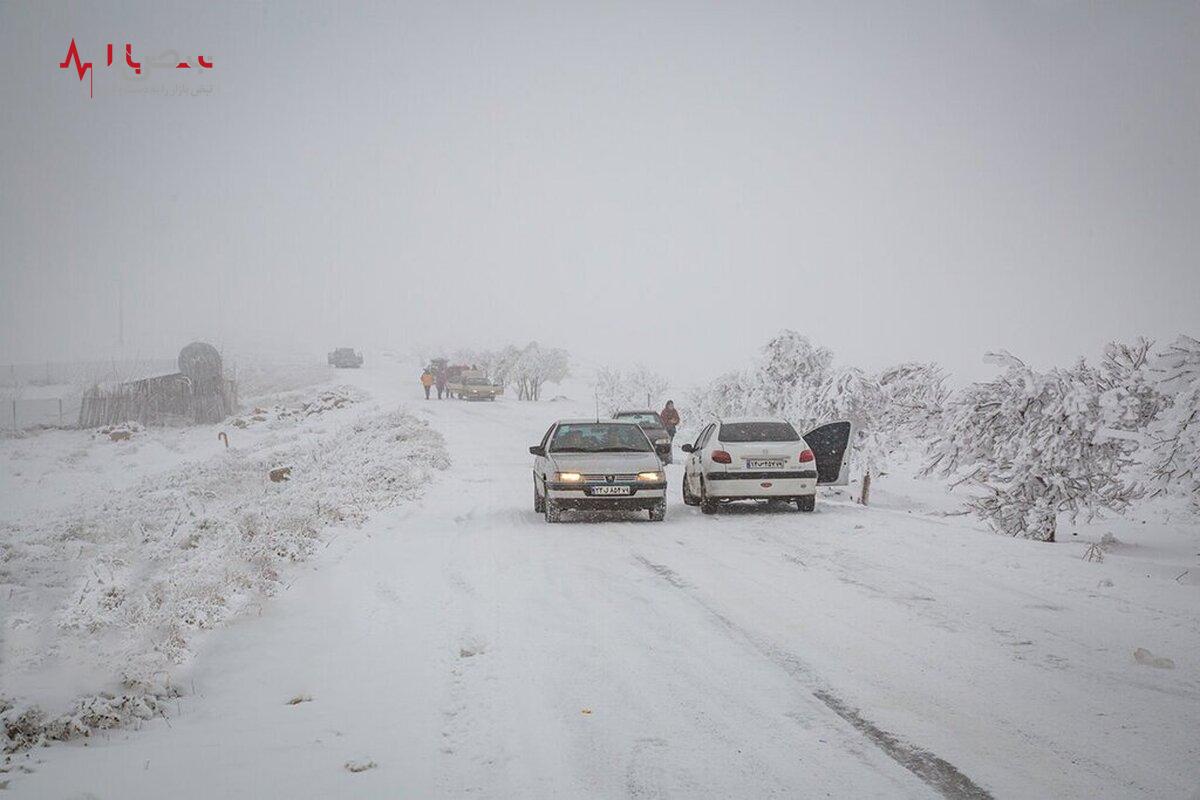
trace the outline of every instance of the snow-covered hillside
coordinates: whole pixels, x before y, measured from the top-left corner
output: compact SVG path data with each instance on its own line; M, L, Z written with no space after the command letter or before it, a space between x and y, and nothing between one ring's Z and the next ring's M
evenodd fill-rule
M1148 504L1131 516L1060 531L1057 544L996 536L962 515L940 485L896 469L878 481L870 509L826 493L811 516L780 507L734 506L711 518L681 504L678 466L669 467L670 507L665 524L634 517L549 526L533 513L528 450L554 418L592 412L582 390L562 389L574 402L425 402L412 371L390 365L339 374L360 401L297 419L275 408L231 432L228 453L210 429L136 434L120 443L66 430L3 443L4 694L60 703L103 686L86 684L124 654L162 654L161 619L143 605L149 586L173 586L169 608L203 610L221 627L185 626L185 652L161 664L178 693L144 722L10 755L0 779L13 797L618 797L1188 797L1200 777L1200 534L1183 505ZM258 551L255 517L302 535ZM207 590L218 571L239 589L217 602ZM377 482L397 469L410 478L397 488ZM291 481L272 483L264 474L291 465Z

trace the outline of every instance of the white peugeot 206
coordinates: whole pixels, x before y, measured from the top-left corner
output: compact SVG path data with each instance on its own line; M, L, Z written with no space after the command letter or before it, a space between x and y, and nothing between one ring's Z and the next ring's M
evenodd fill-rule
M755 499L794 501L799 511L812 511L815 507L817 485L846 485L846 455L852 432L852 424L843 420L823 425L801 436L785 419L717 419L703 428L694 443L683 445L681 449L687 456L682 492L685 504L701 507L705 514L715 513L721 502Z
M651 521L663 521L666 513L666 478L659 451L650 441L640 426L633 421L562 420L550 426L540 444L528 448L535 459L533 470L534 510L544 514L546 522L559 522L565 510L647 510ZM669 449L669 441L660 446Z

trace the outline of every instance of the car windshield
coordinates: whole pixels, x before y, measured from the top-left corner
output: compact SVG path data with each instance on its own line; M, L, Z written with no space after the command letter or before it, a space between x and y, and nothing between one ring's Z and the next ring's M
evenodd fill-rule
M636 424L602 423L568 423L559 426L550 445L550 451L562 453L577 452L652 452L652 447L641 429Z
M723 442L790 442L797 441L801 438L792 425L786 422L747 422L745 423L722 423L718 439Z
M616 414L616 418L623 421L633 422L644 427L662 428L663 425L657 413L651 412L630 412Z
M489 385L489 381L484 376L470 376L464 379L464 385Z

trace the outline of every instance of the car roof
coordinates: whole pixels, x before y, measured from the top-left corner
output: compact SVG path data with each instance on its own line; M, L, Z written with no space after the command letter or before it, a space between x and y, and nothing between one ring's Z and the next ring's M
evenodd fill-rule
M652 414L657 416L658 412L647 409L623 409L615 412L614 416L640 414Z
M733 417L729 418L722 418L715 420L720 424L742 424L765 423L780 423L791 424L788 420L776 417Z
M561 419L555 422L555 425L570 424L600 424L627 425L636 426L635 422L628 422L621 420L587 418L575 418L571 419Z

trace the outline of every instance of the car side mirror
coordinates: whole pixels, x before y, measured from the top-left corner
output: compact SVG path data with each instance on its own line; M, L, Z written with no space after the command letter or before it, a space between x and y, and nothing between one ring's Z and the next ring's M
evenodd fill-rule
M683 444L681 447L681 451L685 453L690 453L694 452L693 444Z
M529 451L531 455L538 456L545 456L545 448L539 445L529 447Z
M655 449L658 455L662 456L666 456L670 455L672 447L669 441L655 445Z

